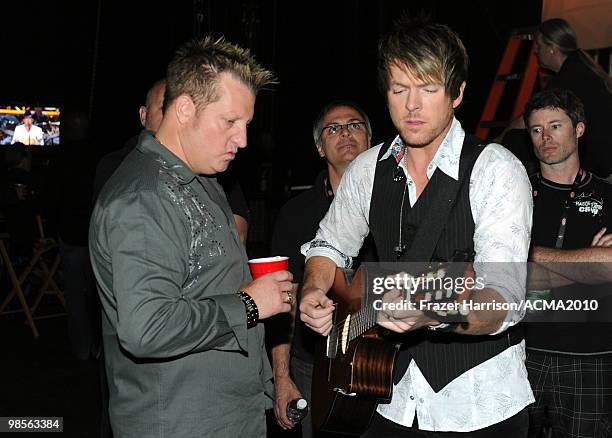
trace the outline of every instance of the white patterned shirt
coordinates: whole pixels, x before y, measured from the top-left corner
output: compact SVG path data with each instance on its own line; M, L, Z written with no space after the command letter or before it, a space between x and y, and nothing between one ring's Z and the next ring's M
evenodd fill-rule
M421 430L467 432L493 425L513 416L534 401L525 366L525 347L523 342L509 348L457 377L436 394L413 360L402 380L395 386L391 403L379 405L378 412L390 420L408 427L412 425L416 413ZM469 180L469 197L475 226L474 239L474 270L477 276L485 279L485 287L494 289L509 303L520 303L525 297L526 268L533 211L531 188L526 171L518 159L501 145L489 144L476 160ZM369 212L376 166L382 144L361 153L347 168L328 212L321 222L315 238L300 248L307 259L314 256L326 256L335 262L337 266L348 268L369 232ZM437 168L454 179L458 179L460 155L465 135L460 123L455 118L451 127L426 170L429 179ZM400 165L405 174L411 207L417 202L416 186L405 166ZM498 333L519 322L525 312L509 311ZM398 135L381 160L387 159L392 153L396 158L405 145Z
M11 143L21 142L25 145L44 145L44 139L43 130L39 127L33 124L28 131L24 124L20 125L16 126Z

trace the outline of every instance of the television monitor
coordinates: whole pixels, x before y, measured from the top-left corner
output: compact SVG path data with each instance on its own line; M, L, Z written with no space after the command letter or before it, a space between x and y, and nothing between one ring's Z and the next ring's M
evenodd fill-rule
M0 146L5 145L9 145L19 141L27 145L36 146L55 146L60 144L60 109L57 107L16 105L14 106L0 106ZM27 128L30 124L37 128ZM31 117L31 121L23 120ZM17 136L15 132L17 129Z

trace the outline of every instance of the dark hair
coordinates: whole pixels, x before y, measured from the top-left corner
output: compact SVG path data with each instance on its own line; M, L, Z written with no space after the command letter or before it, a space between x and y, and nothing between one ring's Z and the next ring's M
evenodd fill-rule
M348 107L352 108L358 112L362 117L366 125L367 134L371 135L371 126L369 118L365 112L354 102L350 100L334 100L325 105L320 111L314 121L313 126L313 137L316 144L320 140L322 129L322 121L327 114L334 109L340 107Z
M562 53L567 56L572 53L576 53L582 62L598 76L601 78L608 92L612 93L612 80L605 70L598 64L583 50L578 47L576 34L570 25L566 20L559 18L555 18L544 21L538 26L538 32L545 43L557 46Z
M164 111L179 95L186 94L192 98L198 110L202 109L208 104L218 99L217 88L220 74L226 72L245 85L255 94L263 87L275 82L272 72L265 69L255 61L249 50L228 42L224 38L214 39L209 36L204 38L191 40L184 44L179 48L168 66L166 80L166 90L164 104Z
M577 123L581 122L586 123L583 103L571 90L556 88L551 88L537 93L532 96L526 105L523 115L525 125L529 128L529 118L533 112L542 109L557 109L565 112L572 122L573 127L576 127Z
M459 96L461 84L466 81L469 61L466 49L459 37L452 29L445 25L439 24L431 24L421 19L412 19L407 16L402 16L396 23L393 31L382 37L378 46L378 76L379 86L382 92L386 93L389 87L390 69L392 65L405 66L412 75L425 82L435 82L443 84L446 92L453 100Z
M567 21L560 18L555 18L544 21L538 26L538 32L546 43L558 46L561 52L566 55L578 49L576 34Z

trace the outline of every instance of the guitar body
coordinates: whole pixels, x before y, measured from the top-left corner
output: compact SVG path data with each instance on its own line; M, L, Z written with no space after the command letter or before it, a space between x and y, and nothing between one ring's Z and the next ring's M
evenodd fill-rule
M362 270L358 270L353 281L349 286L344 270L337 269L334 284L329 296L337 304L334 316L334 328L328 337L321 340L316 347L312 391L312 414L313 424L316 429L323 431L359 435L367 429L378 403L390 401L392 393L395 362L399 349L399 344L380 338L375 320L366 325L359 312L362 308ZM348 326L352 324L364 327L373 326L350 341Z

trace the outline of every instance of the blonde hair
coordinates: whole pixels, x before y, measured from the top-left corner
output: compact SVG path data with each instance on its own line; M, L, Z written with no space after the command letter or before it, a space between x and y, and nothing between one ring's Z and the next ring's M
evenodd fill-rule
M216 39L208 36L201 39L194 39L182 45L176 52L167 69L164 109L178 97L183 94L189 95L193 100L198 110L202 110L206 105L220 99L217 91L220 73L228 73L251 89L255 96L264 86L276 83L273 73L256 62L249 50L228 42L223 37Z
M466 49L457 34L446 25L411 21L405 16L396 23L395 30L385 36L380 40L378 49L379 55L378 72L379 86L384 93L388 90L391 66L395 65L406 68L413 77L426 83L442 83L448 95L453 99L459 96L461 84L466 80L469 60Z

